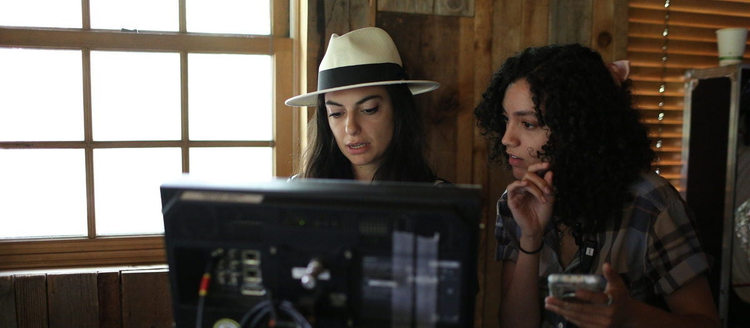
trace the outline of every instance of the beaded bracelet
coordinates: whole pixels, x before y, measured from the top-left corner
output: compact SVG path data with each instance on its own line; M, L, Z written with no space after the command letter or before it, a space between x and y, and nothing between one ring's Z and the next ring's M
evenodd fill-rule
M541 252L542 248L543 250L544 243L542 242L539 248L533 251L527 251L523 249L520 245L520 242L518 245L518 249L523 253L531 255L534 254Z

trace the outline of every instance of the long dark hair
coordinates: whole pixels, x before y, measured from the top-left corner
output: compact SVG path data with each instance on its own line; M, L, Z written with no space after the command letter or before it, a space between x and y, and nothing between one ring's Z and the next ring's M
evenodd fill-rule
M385 85L392 102L394 126L393 137L384 155L384 159L373 177L373 181L400 181L431 182L435 181L435 176L425 156L426 142L422 121L409 88L404 84ZM315 115L308 124L309 144L302 160L299 177L306 178L354 179L351 163L339 149L328 122L324 100L324 95L320 95Z
M539 124L550 129L549 140L538 154L542 159L551 163L556 197L554 208L555 222L571 226L581 222L587 230L600 230L608 219L621 214L624 203L630 199L628 188L644 170L648 170L655 157L645 125L641 123L639 114L634 107L630 89L631 81L616 83L599 53L578 44L566 45L553 45L528 49L508 59L494 76L475 112L479 127L490 142L489 158L510 168L507 154L501 140L506 130L502 105L506 90L510 84L524 78L529 84Z

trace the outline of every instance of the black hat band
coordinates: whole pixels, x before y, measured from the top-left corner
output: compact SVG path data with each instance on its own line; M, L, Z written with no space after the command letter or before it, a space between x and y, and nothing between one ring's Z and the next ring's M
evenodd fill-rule
M318 91L345 86L376 82L389 81L397 81L407 79L407 73L400 65L393 63L379 63L375 64L368 64L347 66L329 69L319 72L318 81Z

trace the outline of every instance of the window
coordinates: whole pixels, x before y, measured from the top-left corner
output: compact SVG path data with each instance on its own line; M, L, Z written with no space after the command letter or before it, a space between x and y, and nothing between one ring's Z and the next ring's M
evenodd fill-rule
M290 1L232 0L32 0L22 1L0 0L0 223L0 269L115 264L164 263L159 184L182 174L223 179L250 180L291 175L296 131L291 123L298 113L284 106L282 102L293 94L293 45Z
M665 0L639 0L629 2L628 59L632 61L631 77L634 82L634 92L644 120L649 126L654 143L652 147L658 156L658 161L653 165L660 174L681 191L685 191L680 182L682 165L682 140L684 89L684 75L687 69L706 68L718 66L718 56L715 31L722 28L748 26L748 13L750 13L750 0L728 1L713 1L704 3L699 1L670 1L669 12L665 7Z

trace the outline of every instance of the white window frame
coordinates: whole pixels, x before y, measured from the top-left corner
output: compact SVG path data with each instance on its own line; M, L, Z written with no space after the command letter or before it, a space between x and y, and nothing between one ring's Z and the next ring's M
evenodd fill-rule
M183 172L188 172L189 162L187 148L239 146L248 147L273 147L273 175L285 178L293 173L293 164L298 161L300 126L300 112L285 106L283 102L295 93L299 79L299 65L295 65L298 46L295 30L297 17L294 9L299 7L298 0L272 0L272 27L270 36L186 33L185 0L179 0L180 32L167 32L96 30L90 28L88 0L82 0L82 28L36 28L0 26L0 47L81 50L83 59L84 141L38 142L0 142L0 149L51 149L56 148L85 149L88 218L88 236L80 238L12 240L0 240L0 270L93 266L162 264L166 262L163 236L96 237L94 203L93 150L98 148L143 147L179 147L183 149L182 162ZM92 136L91 103L90 52L100 50L162 52L180 52L182 103L181 115L182 137L180 141L94 141ZM189 141L186 133L187 119L187 53L271 54L274 78L273 93L273 135L271 141ZM13 218L4 218L5 222L12 222Z

